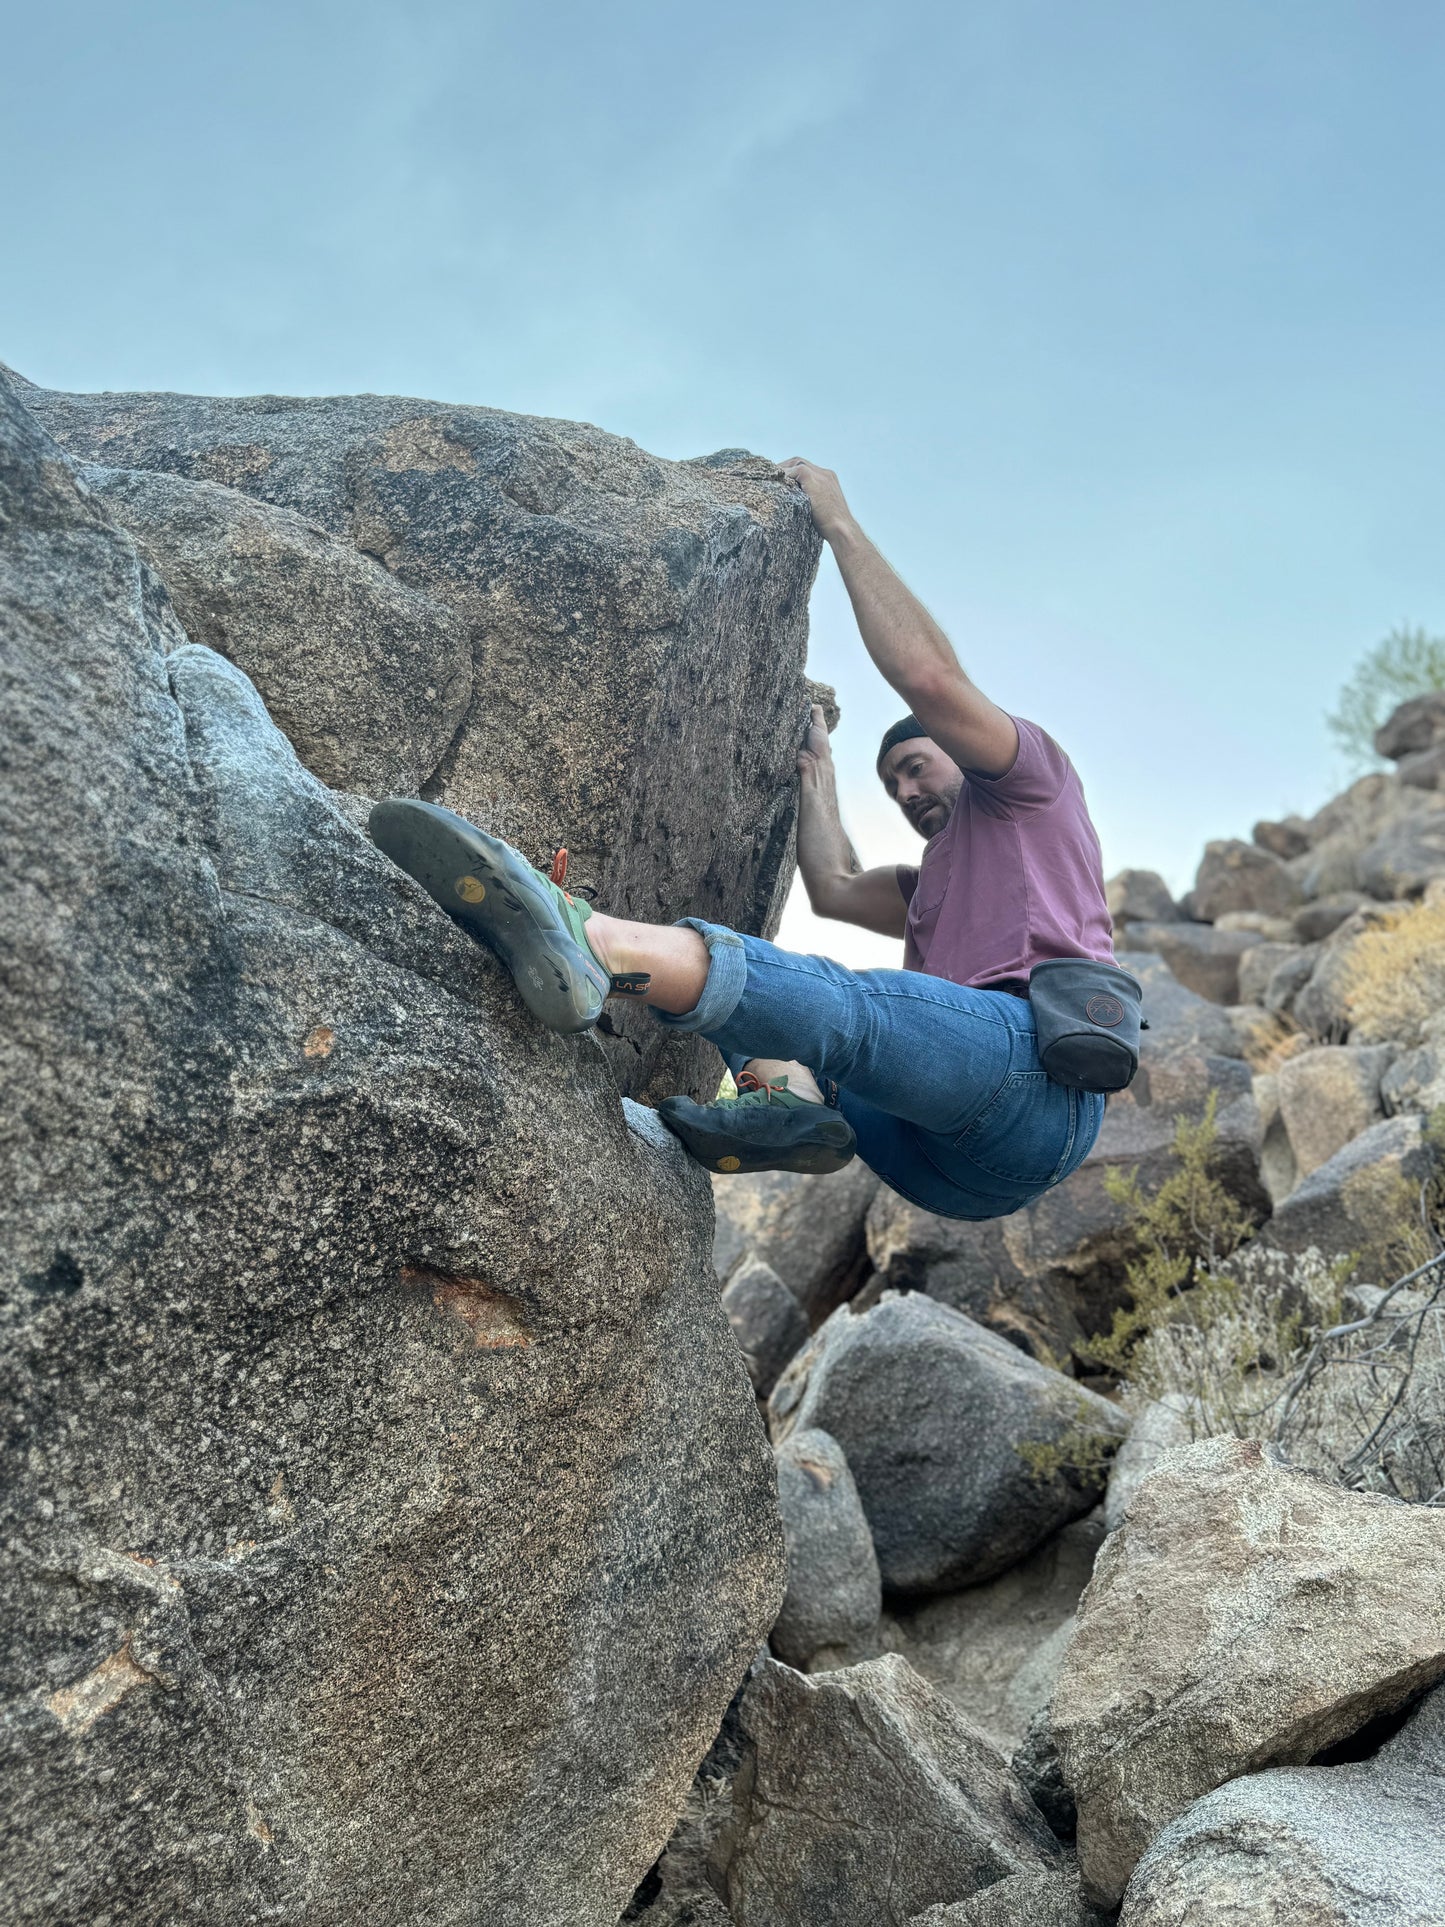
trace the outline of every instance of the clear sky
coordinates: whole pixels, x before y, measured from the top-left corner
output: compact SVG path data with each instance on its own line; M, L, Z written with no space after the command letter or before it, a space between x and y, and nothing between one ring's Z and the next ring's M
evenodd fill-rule
M0 356L46 385L235 392L398 392L589 420L678 457L736 445L836 466L862 520L938 615L988 692L1059 735L1083 772L1111 866L1154 866L1184 889L1206 837L1247 833L1255 817L1318 805L1343 778L1322 717L1359 654L1397 621L1445 630L1444 148L1445 8L1405 0L1038 0L861 5L852 0L487 4L485 0L213 0L212 5L0 0ZM814 602L813 671L840 686L845 810L865 861L908 856L917 844L873 788L878 727L900 707L864 659L829 563ZM790 916L789 935L850 958L894 960L893 948Z

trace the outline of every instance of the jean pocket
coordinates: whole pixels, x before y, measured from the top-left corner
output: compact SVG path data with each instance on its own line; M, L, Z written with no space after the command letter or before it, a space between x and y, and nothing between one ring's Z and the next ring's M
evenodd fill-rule
M992 1177L1023 1186L1046 1186L1052 1183L1066 1164L1074 1143L1077 1112L1075 1093L1057 1084L1041 1071L1011 1072L984 1110L953 1143L977 1168Z

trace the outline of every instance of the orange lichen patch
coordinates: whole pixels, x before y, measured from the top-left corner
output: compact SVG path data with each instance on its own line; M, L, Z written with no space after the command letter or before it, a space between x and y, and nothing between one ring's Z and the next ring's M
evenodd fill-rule
M136 1688L157 1684L154 1677L132 1659L128 1641L81 1679L47 1697L43 1703L65 1729L78 1734L87 1730Z
M409 470L475 472L477 462L471 451L449 437L444 418L431 416L400 422L388 431L383 445L386 467L394 473Z
M443 1272L431 1267L418 1265L402 1267L401 1280L405 1287L429 1291L433 1305L439 1313L458 1324L470 1338L472 1345L480 1350L526 1347L532 1342L515 1301L478 1279Z
M303 1047L304 1055L309 1058L324 1058L330 1055L334 1045L335 1035L334 1030L326 1025L319 1025L308 1034L304 1041Z
M797 1462L818 1489L825 1491L830 1489L833 1482L834 1474L833 1469L824 1463L799 1454Z
M296 1515L287 1491L285 1475L283 1471L278 1473L269 1490L267 1508L272 1518L281 1523L293 1523Z
M269 1850L274 1840L274 1832L252 1799L248 1797L246 1804L246 1822L248 1831L260 1842L264 1852Z

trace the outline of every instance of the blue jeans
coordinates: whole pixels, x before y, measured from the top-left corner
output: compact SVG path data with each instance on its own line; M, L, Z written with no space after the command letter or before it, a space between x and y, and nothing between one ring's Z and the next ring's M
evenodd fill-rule
M1027 1001L1005 992L975 989L917 972L880 969L857 972L824 958L787 952L761 939L688 917L709 946L710 971L696 1007L681 1017L654 1011L665 1025L705 1035L736 1069L750 1057L794 1059L838 1086L838 1106L856 1133L860 1157L891 1188L929 1212L958 1219L989 1219L1013 1213L1078 1168L1097 1137L1104 1110L1103 1095L1071 1090L1050 1080L1039 1064L1033 1015Z

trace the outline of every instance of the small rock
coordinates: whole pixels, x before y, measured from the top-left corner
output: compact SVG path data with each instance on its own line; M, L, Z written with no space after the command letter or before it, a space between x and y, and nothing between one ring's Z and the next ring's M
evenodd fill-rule
M1089 1510L1103 1494L1106 1458L1128 1423L1115 1405L1035 1361L974 1321L919 1294L888 1294L860 1317L843 1308L831 1317L779 1381L769 1407L776 1438L805 1427L821 1427L837 1439L847 1457L871 1529L885 1588L907 1597L934 1594L981 1583L1014 1565L1066 1521Z
M1298 995L1311 979L1318 961L1319 946L1310 943L1277 963L1268 980L1262 999L1265 1010L1278 1016L1291 1014Z
M1162 877L1158 873L1146 870L1126 869L1108 881L1105 888L1107 906L1116 928L1133 921L1151 922L1177 920L1181 913Z
M1256 844L1234 839L1209 841L1197 873L1193 894L1195 916L1210 923L1229 912L1262 912L1275 916L1286 916L1300 902L1300 887L1279 856Z
M1445 1833L1439 1822L1445 1807L1445 1691L1437 1688L1374 1757L1342 1765L1310 1765L1253 1773L1200 1799L1158 1836L1135 1870L1125 1900L1122 1927L1195 1927L1196 1923L1231 1921L1266 1927L1438 1927L1445 1915Z
M741 1349L749 1376L759 1397L766 1398L787 1363L806 1342L809 1334L806 1317L797 1301L770 1266L755 1257L748 1257L734 1270L722 1295L722 1305Z
M1300 907L1293 916L1294 935L1301 944L1313 945L1327 938L1351 915L1369 901L1362 891L1348 890L1319 898Z
M1276 972L1283 966L1296 962L1304 953L1301 945L1292 942L1264 940L1240 956L1238 967L1238 994L1240 1003L1263 1005Z
M1255 844L1281 860L1293 859L1305 853L1310 846L1310 837L1304 820L1296 815L1279 821L1264 820L1255 824L1251 835Z
M1398 706L1375 733L1374 746L1379 755L1398 761L1410 754L1428 750L1445 743L1445 691L1432 691L1407 700Z
M932 1908L909 1923L907 1927L1107 1927L1107 1918L1083 1900L1076 1869L1016 1875L987 1887L970 1900Z
M769 1643L786 1663L803 1670L822 1647L844 1647L875 1633L882 1603L879 1567L865 1516L844 1453L833 1438L817 1428L794 1431L777 1449L778 1499L787 1549L788 1575L786 1595Z
M1389 827L1363 852L1360 861L1360 883L1378 900L1408 899L1419 896L1431 881L1445 875L1445 796L1426 794L1419 798L1422 806Z
M769 1660L744 1695L740 1716L748 1750L734 1786L731 1854L727 1866L727 1899L735 1927L880 1927L881 1922L904 1922L935 1903L963 1899L1014 1874L1061 1869L1062 1851L1010 1768L988 1743L901 1659L890 1656L848 1669L809 1677Z
M1077 1804L1079 1854L1087 1893L1096 1903L1116 1905L1140 1856L1164 1826L1212 1788L1268 1765L1304 1762L1445 1675L1445 1514L1337 1488L1297 1470L1259 1443L1216 1437L1176 1450L1139 1486L1125 1522L1102 1549L1053 1698L1052 1727Z

